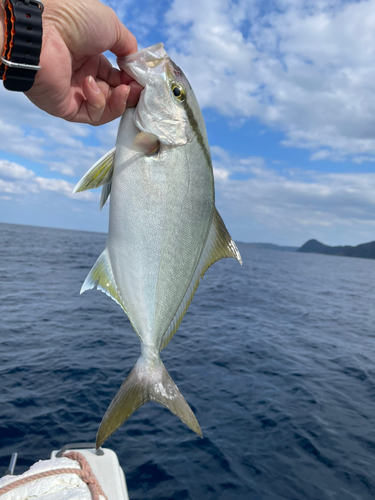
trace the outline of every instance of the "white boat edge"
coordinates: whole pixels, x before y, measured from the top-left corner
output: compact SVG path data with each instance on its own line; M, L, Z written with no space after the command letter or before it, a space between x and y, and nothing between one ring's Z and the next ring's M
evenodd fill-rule
M50 463L64 457L64 454L72 451L77 452L85 458L108 500L129 500L127 486L124 472L119 463L117 455L114 451L108 448L100 448L96 451L94 443L72 443L64 446L59 450L53 450L50 456L50 460L37 462L34 466L44 463ZM23 477L14 475L14 470L17 458L17 453L13 453L9 468L3 477L14 478L13 481ZM25 475L32 476L31 472L26 471ZM51 468L46 470L56 469L56 465ZM34 484L40 480L36 479Z
M109 500L129 500L127 486L124 472L119 463L117 455L114 451L108 448L99 448L99 454L95 448L95 447L85 449L78 447L74 447L74 443L70 448L69 445L64 446L64 452L76 451L83 455L89 464L93 472L104 492ZM50 458L54 459L61 450L53 450Z

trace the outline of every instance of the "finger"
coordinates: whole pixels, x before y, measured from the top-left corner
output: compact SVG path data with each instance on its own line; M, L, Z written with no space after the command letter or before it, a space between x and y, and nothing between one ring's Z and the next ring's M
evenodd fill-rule
M121 85L113 89L110 89L107 100L106 106L98 125L101 125L109 122L121 116L125 111L130 90L130 87L125 85Z
M102 54L100 56L98 69L97 72L97 78L104 81L111 87L116 87L124 82L126 84L127 82L122 81L122 72L116 68L112 66L111 62Z
M84 79L82 90L83 88L83 93L86 100L82 104L80 109L77 114L78 115L86 114L87 122L93 124L97 124L100 120L105 108L106 104L106 97L92 76L89 76Z
M110 87L116 87L124 83L126 87L131 86L131 90L129 98L131 103L129 107L134 107L138 101L140 93L143 89L138 83L134 81L133 77L129 76L128 74L113 67L109 60L103 55L100 56L98 69L97 74L97 78L101 80L106 82Z
M135 81L133 81L129 83L130 91L127 103L128 108L129 107L135 107L137 104L141 93L143 89L144 88Z
M125 71L121 70L121 83L128 85L133 81L134 81L134 77L129 75Z
M126 97L128 107L135 107L138 102L140 94L143 89L143 87L137 83L134 79L123 71L120 71L113 67L108 59L102 54L99 64L97 76L100 80L105 81L110 87L115 88L121 85L124 89L123 91L113 94L114 104L110 106L114 113L116 118L124 112L125 106L122 111L122 99Z

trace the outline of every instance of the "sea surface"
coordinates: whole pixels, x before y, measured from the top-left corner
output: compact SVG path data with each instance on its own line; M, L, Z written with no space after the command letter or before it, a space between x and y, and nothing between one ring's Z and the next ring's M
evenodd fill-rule
M208 270L178 331L162 354L164 364L198 418L204 437L200 439L169 411L154 403L148 403L137 411L105 444L117 453L125 473L131 500L234 500L363 500L375 498L375 260L254 249L239 243L243 261L242 267L232 259L221 260ZM106 238L104 234L0 224L0 476L7 469L11 452L18 451L19 457L15 473L21 473L37 460L49 458L50 452L69 442L93 441L101 418L118 389L140 354L139 341L124 313L116 303L98 290L79 295L81 284L104 247Z

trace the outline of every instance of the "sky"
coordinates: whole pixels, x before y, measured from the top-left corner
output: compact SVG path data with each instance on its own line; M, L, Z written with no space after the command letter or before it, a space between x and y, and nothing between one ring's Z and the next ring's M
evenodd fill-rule
M354 245L375 240L375 0L350 1L328 0L176 0L168 1L106 0L137 38L140 49L163 41L168 54L182 69L192 85L204 115L213 161L217 206L234 240L246 242L263 242L299 246L312 237L328 245ZM101 127L70 123L48 115L31 104L23 94L7 91L0 87L0 222L106 232L108 225L108 204L99 212L99 190L72 195L73 187L92 164L115 145L118 120Z

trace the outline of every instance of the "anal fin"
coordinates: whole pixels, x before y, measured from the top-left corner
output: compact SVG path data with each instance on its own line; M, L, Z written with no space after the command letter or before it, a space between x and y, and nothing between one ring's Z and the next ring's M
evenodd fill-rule
M99 257L82 285L80 292L81 294L86 291L92 289L97 285L97 288L105 293L118 303L124 310L126 314L125 306L118 291L114 278L107 248L106 248Z

